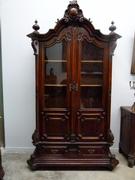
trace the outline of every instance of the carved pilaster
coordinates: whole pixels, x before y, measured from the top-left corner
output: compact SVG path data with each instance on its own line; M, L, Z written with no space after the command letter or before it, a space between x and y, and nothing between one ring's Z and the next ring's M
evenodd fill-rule
M39 50L38 41L36 40L32 40L31 45L33 49L34 53L34 55L38 55Z

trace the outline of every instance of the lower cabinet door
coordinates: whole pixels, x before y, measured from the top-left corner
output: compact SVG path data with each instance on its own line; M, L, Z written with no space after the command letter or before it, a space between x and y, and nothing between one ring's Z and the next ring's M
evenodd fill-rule
M104 140L105 130L105 113L103 112L94 112L84 111L80 111L78 112L77 113L77 127L78 135L81 141L90 141L94 140L92 141L99 140Z
M70 117L70 112L66 110L60 111L48 111L44 112L45 116L44 114L43 123L43 134L44 140L49 141L55 142L58 141L65 141L65 138L66 134L69 134L70 126L69 128L70 121L69 123Z

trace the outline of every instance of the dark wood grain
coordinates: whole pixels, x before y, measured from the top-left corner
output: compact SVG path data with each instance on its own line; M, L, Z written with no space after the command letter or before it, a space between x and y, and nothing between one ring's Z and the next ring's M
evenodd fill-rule
M113 53L116 46L116 40L121 37L114 32L116 28L113 23L110 29L111 33L108 35L104 35L98 30L96 30L89 20L84 17L82 11L76 1L72 1L69 5L63 18L57 21L55 28L50 30L45 34L38 33L39 27L37 23L33 26L34 32L28 35L32 40L32 45L36 59L36 128L32 137L33 143L36 147L34 152L28 162L29 165L32 170L42 169L108 169L112 170L118 164L118 160L110 152L109 148L113 143L113 136L110 127L110 115L111 93L111 80L112 58Z
M121 124L120 135L119 152L124 154L128 161L128 165L129 167L133 167L135 163L135 138L134 140L135 134L135 129L134 131L135 125L135 112L132 112L131 107L121 107Z

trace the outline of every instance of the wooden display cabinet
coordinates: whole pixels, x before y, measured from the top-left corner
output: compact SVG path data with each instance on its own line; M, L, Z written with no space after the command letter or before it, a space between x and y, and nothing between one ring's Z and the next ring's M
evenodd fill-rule
M29 165L32 170L43 169L112 169L119 163L111 153L109 148L113 143L113 136L110 127L111 80L112 57L116 44L116 40L121 37L114 32L116 28L112 22L109 35L103 35L100 31L95 29L91 22L83 16L83 13L76 1L71 1L62 19L57 21L57 24L55 28L50 30L45 34L41 34L38 32L39 28L37 20L33 26L34 32L28 35L32 40L32 47L33 47L36 60L36 128L32 137L33 143L36 147L34 152L28 162Z

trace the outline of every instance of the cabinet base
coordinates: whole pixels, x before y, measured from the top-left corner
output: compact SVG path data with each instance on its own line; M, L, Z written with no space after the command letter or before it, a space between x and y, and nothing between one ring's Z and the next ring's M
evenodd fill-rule
M110 153L109 154L95 155L83 154L85 155L75 154L69 154L65 155L61 154L33 154L27 162L31 170L112 170L116 167L119 162L115 157L115 156Z

